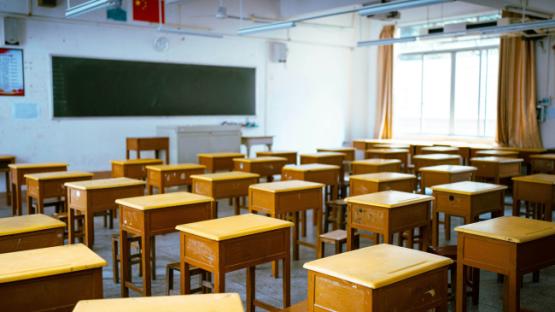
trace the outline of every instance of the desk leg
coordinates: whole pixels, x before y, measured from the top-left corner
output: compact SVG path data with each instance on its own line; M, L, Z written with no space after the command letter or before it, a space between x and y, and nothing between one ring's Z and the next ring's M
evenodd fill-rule
M241 211L240 213L240 197L237 197L233 198L233 203L235 215L240 215Z
M346 226L347 236L346 251L349 251L354 250L355 232L355 230L351 227L350 222L347 222L347 228Z
M130 269L129 260L130 247L128 239L128 235L126 231L121 229L121 221L120 224L120 270L121 278L120 276L121 290L121 297L129 297L129 290L125 284L130 280L131 273ZM120 211L120 218L122 218L122 214Z
M143 273L142 271L143 283L143 296L151 296L151 260L150 262L151 254L151 238L149 233L146 230L141 237L142 249L141 253L142 255L141 259L142 263L142 267Z
M250 156L251 146L250 144L246 144L245 146L246 148L246 157L249 158Z
M137 155L137 159L140 159L141 157L140 158L141 150L139 149L138 148L136 153Z
M316 235L315 240L315 246L316 244L315 253L317 257L320 253L321 244L320 243L320 238L322 226L321 222L322 222L322 207L315 209L314 208L313 213L316 218L316 222L314 231Z
M391 244L393 242L393 238L391 233L387 232L386 232L383 234L384 238L384 243L387 244Z
M299 260L299 213L300 212L296 211L293 213L294 230L293 233L293 260Z
M445 239L448 241L450 241L451 237L451 225L450 221L451 217L450 215L445 213L444 216L444 229Z
M29 215L33 214L33 207L32 209L33 200L31 196L30 197L28 191L25 197L26 197L27 214ZM38 207L38 202L37 205Z
M153 193L153 187L150 183L149 185L148 183L147 188L148 195L152 195Z
M255 307L254 303L255 299L255 266L251 266L246 269L246 310L247 312L251 312L255 311Z
M219 265L219 266L216 270L216 272L213 272L214 280L213 279L214 285L213 293L224 293L225 291L225 272L223 266Z
M545 221L547 221L551 222L552 220L553 203L549 202L547 203L545 203Z
M6 196L6 203L9 207L11 204L11 189L10 176L9 172L6 172L5 174L5 178Z
M130 159L130 150L128 149L126 149L126 159Z
M283 261L283 293L284 307L287 307L291 305L291 261L290 248L286 248L286 255ZM286 235L285 242L284 246L290 246L290 235Z
M437 210L437 205L436 201L433 201L432 216L432 246L436 247L438 246L439 226L439 214Z
M279 262L277 261L273 261L272 264L272 275L274 278L278 278L279 276ZM284 216L272 214L268 214L267 216L280 219L287 219L283 217ZM288 243L284 246L290 246L290 241L289 243L291 233L287 236L287 239ZM255 214L259 213L255 211L250 211L252 213L257 213ZM290 248L291 247L288 247L288 251Z
M170 158L169 152L169 148L164 150L165 158L166 161L165 164L170 164L170 161L169 156Z
M180 235L181 246L180 267L181 272L180 283L180 291L181 295L185 295L190 293L191 291L190 280L190 266L185 260L185 237L184 235Z
M520 298L521 278L514 270L507 276L505 276L505 283L504 288L505 292L504 297L504 311L513 312L520 311Z
M68 208L67 212L68 216L67 220L68 220L67 224L68 236L68 244L73 244L74 242L75 231L74 228L74 219L75 213L74 209L70 208Z
M429 226L422 226L419 228L421 239L420 246L421 250L426 252L429 245L430 240L429 235L430 235L430 231Z
M515 216L519 216L520 214L520 199L517 197L513 195L512 211L512 215ZM513 190L514 193L517 190Z
M307 233L307 212L305 211L301 211L300 214L300 219L301 233L302 237L306 237Z
M12 184L12 201L13 207L12 205L13 215L17 216L22 214L21 207L22 206L21 199L21 187L20 185Z
M272 151L272 144L266 144L266 145L268 149L268 151Z
M94 215L92 212L88 211L85 214L85 239L86 245L90 248L92 248L94 243Z
M40 214L44 214L44 199L40 194L37 200L36 206L35 213Z
M154 151L155 155L155 158L158 159L160 158L160 150L156 150Z
M456 281L456 295L455 302L456 312L466 312L466 294L467 276L465 270L465 266L462 261L463 256L462 235L458 237L457 257L456 268L457 269L456 276L457 276Z

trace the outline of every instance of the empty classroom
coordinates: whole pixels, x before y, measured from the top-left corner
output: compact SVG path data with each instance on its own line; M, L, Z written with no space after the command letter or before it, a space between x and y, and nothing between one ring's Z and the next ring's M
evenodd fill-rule
M555 311L555 0L0 0L0 311L161 311L384 312L433 311L442 312Z

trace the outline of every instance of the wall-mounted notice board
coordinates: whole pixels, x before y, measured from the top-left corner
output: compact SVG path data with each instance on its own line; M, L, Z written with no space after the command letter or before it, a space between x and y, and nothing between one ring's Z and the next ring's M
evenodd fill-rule
M19 49L0 48L0 96L25 96L24 83L23 54L23 50Z
M256 72L255 68L198 65L97 59L53 56L52 61L54 117L97 117L120 116L173 116L226 115L255 115L255 90Z

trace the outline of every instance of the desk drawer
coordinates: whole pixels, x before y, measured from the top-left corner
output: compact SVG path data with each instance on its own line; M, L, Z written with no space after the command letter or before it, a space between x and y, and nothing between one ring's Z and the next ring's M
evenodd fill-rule
M279 210L280 213L284 213L304 210L311 209L320 209L322 206L322 200L323 192L322 187L318 189L308 190L278 194L277 201L276 210Z
M351 204L347 207L349 207L351 225L356 228L363 229L373 232L382 232L385 227L387 226L386 221L386 209L378 207L371 206L367 206L356 204Z
M434 192L433 196L437 197L436 198L436 207L439 212L444 212L450 214L450 215L463 216L467 215L470 211L470 207L471 203L469 197L464 195L448 193L444 192Z

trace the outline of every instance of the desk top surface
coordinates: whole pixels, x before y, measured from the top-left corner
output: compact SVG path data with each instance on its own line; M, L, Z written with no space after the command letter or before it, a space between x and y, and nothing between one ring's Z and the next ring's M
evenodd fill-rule
M545 221L509 216L505 216L488 220L456 227L454 231L500 240L516 243L523 243L553 235L555 235L555 223Z
M240 153L230 152L218 152L214 153L201 153L197 154L197 157L210 158L241 158L245 157L245 155Z
M494 149L490 150L481 150L476 152L476 155L483 156L516 156L518 155L518 151L510 150L497 149Z
M257 157L258 156L275 155L295 155L298 153L295 151L285 151L274 150L270 151L260 151L256 152Z
M260 190L269 192L274 193L297 191L315 189L321 189L324 185L324 184L305 181L299 180L288 180L286 181L282 181L266 183L255 184L250 186L249 188L252 189Z
M92 178L93 174L88 172L76 171L56 171L58 172L35 173L29 174L25 174L25 178L38 181L45 180L67 179L70 178Z
M264 157L246 158L241 158L233 159L234 162L251 163L256 163L275 162L286 162L287 158L282 157L270 156L262 156Z
M351 165L384 165L395 164L399 164L402 162L398 159L385 159L376 158L372 159L358 160L352 162Z
M368 153L381 154L385 154L404 153L408 153L408 149L387 148L382 148L374 149L376 148L372 148L365 151Z
M111 162L112 164L123 165L148 165L161 164L164 162L163 161L159 159L144 158L142 159L136 159L116 160L112 160Z
M145 181L135 179L120 177L121 178L116 178L100 179L83 181L75 182L68 182L64 184L67 187L82 190L104 189L111 188L124 187L141 185L145 185Z
M377 173L373 173L354 175L350 175L350 180L358 180L376 182L389 182L394 181L411 180L415 180L417 176L410 174L401 173L393 172L379 172Z
M65 163L17 163L15 164L8 164L9 168L16 169L27 169L46 168L65 167L69 166Z
M0 254L0 283L5 283L49 276L102 267L106 265L107 262L83 244L72 244L46 248L34 249L8 253Z
M117 199L115 203L128 207L140 210L150 210L164 208L197 204L202 203L209 203L214 202L212 198L207 196L186 192L175 192L169 193L151 195Z
M316 171L337 170L341 169L340 168L339 166L326 164L312 163L313 164L292 165L288 165L283 167L283 170L299 171L303 172Z
M436 154L422 154L413 156L413 159L416 160L422 159L425 160L445 160L458 159L462 158L458 155L452 154L442 154L438 153Z
M526 182L527 182L543 184L555 185L555 175L553 174L545 174L541 173L539 174L535 174L526 176L514 177L511 179L515 181Z
M410 148L410 145L408 144L394 143L385 143L381 144L373 144L372 147L374 149L383 149L381 148L390 149L406 149Z
M530 158L537 159L551 160L555 160L555 154L549 153L547 154L543 154L531 155Z
M416 276L435 269L447 266L453 262L448 258L412 249L386 244L380 244L320 259L306 263L302 266L306 269L347 281L373 289L379 288Z
M15 160L16 156L12 155L0 155L0 161L13 161Z
M317 148L317 152L340 152L338 153L347 152L355 152L356 149L352 147L336 147L334 148Z
M204 169L207 167L206 166L198 164L192 163L184 163L183 164L179 164L157 165L152 165L146 166L147 171L148 170L159 171L170 171L183 170L200 169Z
M126 140L169 140L169 137L127 137Z
M306 153L300 154L300 157L303 158L320 158L339 157L345 157L345 154L340 152L318 152L314 153Z
M431 172L450 173L464 173L477 171L476 167L469 166L455 165L436 165L438 166L434 166L424 167L420 168L419 171L426 172Z
M0 236L4 236L24 233L44 230L56 228L65 228L65 223L58 220L49 216L42 214L32 214L30 215L16 216L10 217L0 218Z
M248 213L250 214L245 214L209 220L180 225L176 227L177 230L212 240L219 241L270 231L283 228L293 227L294 223L270 217Z
M490 192L498 191L507 189L507 186L487 183L478 182L470 181L464 181L460 182L433 186L432 189L434 191L447 192L456 194L469 195L475 195Z
M96 312L100 311L109 312L125 312L129 311L138 312L149 312L153 311L174 312L181 312L185 311L194 312L218 312L222 311L237 312L244 312L241 300L238 294L234 293L224 293L221 294L183 295L171 296L161 296L128 298L103 299L93 300L83 300L78 302L73 311L74 312Z
M260 175L254 173L238 171L233 171L229 172L223 172L206 174L196 175L189 176L194 179L209 181L222 181L233 180L260 178Z
M500 164L519 163L523 162L523 159L517 158L505 157L491 156L487 156L485 157L480 157L470 158L471 162L475 162L473 161L479 162L500 163Z
M428 202L433 200L432 196L396 191L384 191L374 193L355 196L348 197L344 200L348 203L360 204L365 205L376 206L384 208L395 208L424 202Z
M455 152L459 150L459 148L458 147L450 146L432 146L428 147L424 147L421 149L422 151L437 152Z

